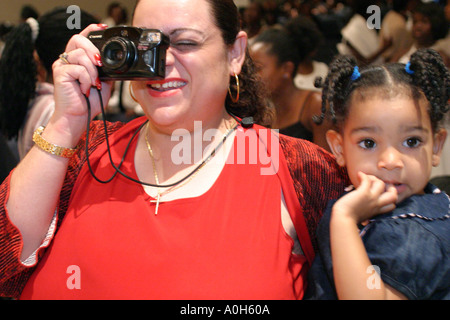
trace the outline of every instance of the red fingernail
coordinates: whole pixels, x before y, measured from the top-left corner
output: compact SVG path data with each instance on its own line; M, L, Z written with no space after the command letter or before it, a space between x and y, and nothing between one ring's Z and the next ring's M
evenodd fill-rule
M108 26L109 25L105 24L99 23L101 24L97 24L98 27L103 28L107 28Z
M103 63L102 65L101 56L99 54L95 54L94 59L95 57L96 62L99 67L102 67Z
M98 77L96 81L96 86L98 90L101 90L102 89L102 85L100 80Z
M85 95L88 99L90 95L90 90L89 88Z

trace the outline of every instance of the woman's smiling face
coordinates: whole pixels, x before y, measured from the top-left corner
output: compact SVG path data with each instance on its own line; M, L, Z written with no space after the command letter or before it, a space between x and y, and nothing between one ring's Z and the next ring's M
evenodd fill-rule
M233 72L229 49L224 43L220 30L215 23L210 5L207 0L141 0L136 8L132 24L137 27L159 29L170 38L170 46L167 51L166 62L166 75L164 81L133 81L133 92L141 104L145 113L152 121L154 125L175 129L192 127L195 120L207 123L214 123L218 117L222 117L225 111L224 102L227 92L230 76Z

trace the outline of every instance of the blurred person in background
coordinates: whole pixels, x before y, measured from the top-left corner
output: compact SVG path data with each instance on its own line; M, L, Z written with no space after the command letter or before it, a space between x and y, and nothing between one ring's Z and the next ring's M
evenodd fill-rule
M325 77L328 72L328 68L327 64L316 60L315 57L323 40L323 36L314 22L309 17L299 16L298 17L288 20L285 26L288 32L296 45L300 60L298 64L297 72L294 78L294 82L297 87L301 89L317 91L322 91L314 86L314 82L317 77Z
M53 87L52 64L64 50L67 43L72 36L79 33L79 29L68 29L67 20L70 14L66 12L66 7L58 7L42 15L39 19L29 18L25 22L20 24L10 31L7 37L4 50L0 62L0 131L9 139L17 139L17 146L20 159L22 159L33 145L32 137L35 130L42 125L46 125L54 110ZM98 23L98 20L88 13L81 10L81 29L92 23Z
M448 33L449 24L446 18L444 8L437 3L430 2L428 3L422 3L415 8L412 14L413 18L412 35L414 41L409 50L400 57L398 61L402 63L406 63L410 60L410 56L419 49L424 48L429 48L436 49L442 56L442 51L435 47L439 45L439 40L444 39ZM444 56L444 63L446 60Z
M250 49L250 53L258 68L262 79L269 93L270 99L274 106L276 116L274 121L272 127L279 130L280 133L313 142L327 150L329 150L325 135L326 131L331 127L331 122L325 121L321 126L313 121L314 115L321 115L321 97L320 93L310 90L300 89L294 85L294 78L297 73L298 66L301 61L301 54L295 40L286 29L278 28L271 28L262 32L255 40Z

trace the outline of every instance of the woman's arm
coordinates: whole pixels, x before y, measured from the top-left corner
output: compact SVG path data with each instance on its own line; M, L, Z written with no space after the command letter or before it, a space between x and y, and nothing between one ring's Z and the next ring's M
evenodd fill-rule
M360 173L361 184L357 189L338 200L333 208L330 224L330 241L333 266L333 272L338 299L367 299L371 300L384 299L407 299L404 295L387 285L380 279L375 282L381 285L374 288L368 285L370 277L375 276L370 272L372 264L368 256L361 238L359 234L358 223L366 220L374 215L391 211L395 206L395 202L397 198L396 190L392 187L385 191L385 183L373 177Z
M86 137L84 134L79 143L83 148L70 159L63 186L59 196L57 213L58 219L53 230L47 229L45 242L40 244L38 251L33 252L33 256L25 256L20 260L22 248L23 240L20 232L11 222L7 215L6 204L6 200L10 192L10 176L0 185L0 296L19 298L22 289L32 272L35 265L42 256L43 251L47 247L53 236L64 217L67 209L73 187L75 184L78 176L85 164L87 159L84 147L86 143ZM102 121L91 122L89 138L89 154L92 154L105 140L106 135L104 125ZM125 124L120 122L108 123L106 128L109 136L121 128ZM27 261L23 260L26 257Z
M9 195L6 206L7 213L12 223L19 229L23 240L22 259L26 258L39 247L46 234L55 211L68 166L69 159L50 154L34 146L16 168L11 177ZM66 50L69 54L69 65L59 60L54 63L53 68L55 91L55 111L47 126L42 134L43 138L53 144L73 149L77 144L86 127L87 115L87 109L84 94L89 95L92 86L96 85L98 77L95 55L98 54L98 50L85 36L92 31L102 29L101 26L91 25L80 34L75 36L69 41ZM91 118L99 113L99 98L94 94L90 99L93 107ZM107 101L109 93L109 85L104 85L103 92L104 101Z

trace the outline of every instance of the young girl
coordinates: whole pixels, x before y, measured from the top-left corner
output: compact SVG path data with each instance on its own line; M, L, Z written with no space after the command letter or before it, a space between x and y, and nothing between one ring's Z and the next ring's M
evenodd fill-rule
M413 54L409 64L389 64L381 66L371 66L360 71L351 57L338 57L332 62L328 76L323 85L324 107L328 102L328 110L336 121L339 131L327 131L327 139L339 165L346 166L351 181L356 188L330 204L318 228L319 252L311 268L307 298L315 299L450 299L450 200L446 194L428 182L432 166L438 166L447 132L439 126L448 110L450 75L440 56L432 49L422 49Z

